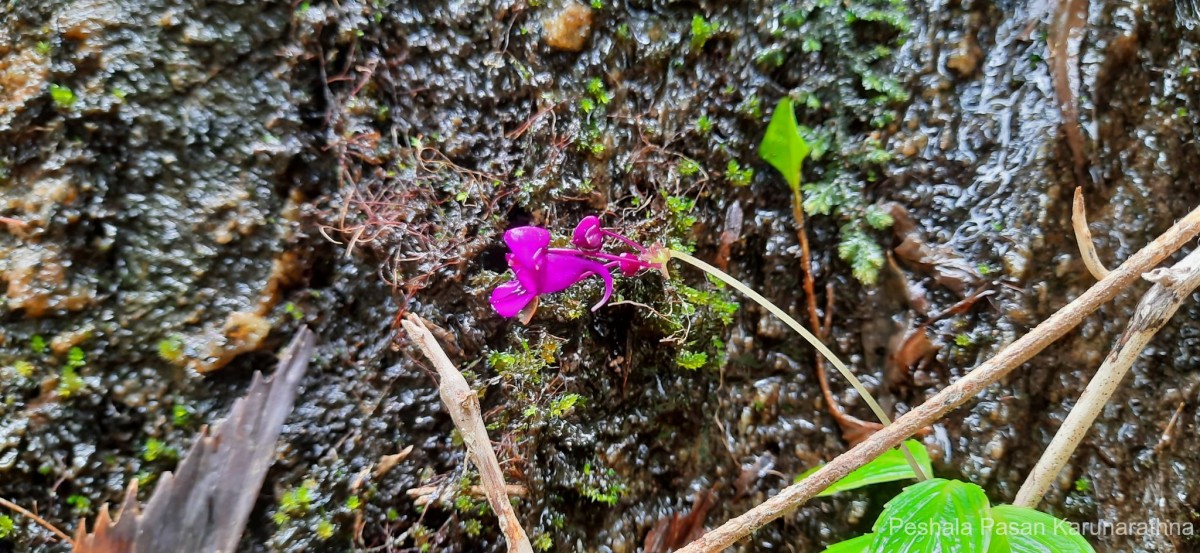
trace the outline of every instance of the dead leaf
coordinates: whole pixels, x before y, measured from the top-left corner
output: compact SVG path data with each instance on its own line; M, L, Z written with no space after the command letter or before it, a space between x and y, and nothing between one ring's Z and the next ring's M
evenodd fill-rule
M691 509L687 514L676 513L668 517L664 517L659 520L646 536L643 549L643 553L666 553L682 547L687 544L699 538L704 532L704 522L711 507L715 505L716 495L710 490L704 490L696 494Z
M235 403L228 418L217 424L211 432L206 427L173 473L163 473L144 511L138 506L136 480L131 483L115 522L110 518L107 504L101 508L92 533L88 533L85 521L80 521L75 540L74 553L147 553L170 552L211 553L235 551L268 469L275 457L275 444L285 419L290 414L298 385L307 368L314 345L313 333L305 327L298 332L280 358L279 367L269 380L256 373L247 394Z

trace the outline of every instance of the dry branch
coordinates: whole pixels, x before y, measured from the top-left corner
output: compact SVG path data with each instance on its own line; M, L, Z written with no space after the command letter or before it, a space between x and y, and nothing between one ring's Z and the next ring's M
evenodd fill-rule
M1195 250L1172 268L1155 270L1144 277L1156 283L1143 297L1125 331L1120 337L1032 470L1016 496L1014 505L1035 508L1083 439L1105 405L1119 386L1121 381L1153 337L1161 330L1200 283L1200 250Z
M501 529L507 541L509 550L518 553L533 553L532 547L525 532L517 519L514 509L509 501L503 474L487 433L477 396L420 319L409 313L401 322L409 337L436 368L440 378L439 391L442 399L462 436L471 460L479 469L481 481L492 509L498 516Z
M864 465L972 398L1044 349L1076 326L1087 316L1136 281L1141 274L1148 271L1200 233L1200 208L1194 210L1079 297L958 381L944 389L932 398L823 467L801 482L784 489L780 493L745 513L730 520L679 551L683 553L715 552L724 550L763 526L793 510L854 470Z
M1100 259L1096 251L1086 216L1086 209L1081 187L1076 187L1074 194L1072 210L1072 224L1077 244L1081 254L1082 260L1088 270L1095 279L1100 280L1107 276L1109 272Z

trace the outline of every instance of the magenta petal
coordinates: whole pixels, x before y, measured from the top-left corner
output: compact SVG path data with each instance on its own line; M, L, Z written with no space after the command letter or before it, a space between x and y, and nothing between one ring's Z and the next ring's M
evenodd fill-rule
M538 293L543 294L554 293L562 291L594 274L607 273L607 270L602 263L575 255L550 252L546 258L545 270L539 274Z
M587 251L597 251L603 246L604 238L604 233L601 227L600 221L597 216L592 215L584 218L576 227L573 234L572 243L581 249Z
M514 317L538 295L527 290L516 279L497 286L492 292L490 301L497 313L504 317Z
M505 232L504 240L513 254L509 259L510 264L515 270L519 266L536 271L542 270L547 248L552 238L548 230L537 227L529 226L523 226L510 229Z
M607 270L596 273L603 279L605 287L605 291L602 297L598 303L592 307L591 311L596 311L597 310L608 302L612 295L614 287L613 279L610 273Z

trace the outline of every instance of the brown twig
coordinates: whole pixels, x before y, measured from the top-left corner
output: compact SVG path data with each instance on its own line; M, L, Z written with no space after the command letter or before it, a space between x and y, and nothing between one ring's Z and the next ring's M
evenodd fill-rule
M803 288L810 327L813 333L824 339L827 325L823 326L817 307L814 280L811 269L811 252L806 230L802 191L798 187L793 190L792 210L795 223L795 227L801 251L801 269ZM839 427L844 437L852 446L882 427L882 424L865 421L843 411L832 393L823 356L818 353L815 356L815 367L820 388L828 411ZM832 310L827 308L826 320L830 322Z
M743 514L730 520L677 552L692 553L722 551L758 529L793 510L854 470L861 467L972 398L1044 349L1079 324L1083 319L1136 281L1142 273L1148 271L1200 233L1200 208L1194 210L1087 291L990 359L916 408L821 468L804 480L783 490L778 494Z
M518 553L533 553L532 547L524 530L517 519L515 512L509 500L503 474L487 433L486 426L482 418L478 398L465 379L447 356L420 318L410 313L401 322L409 337L436 368L440 376L439 390L441 397L462 437L471 459L479 470L481 482L492 510L497 514L510 551Z
M1089 383L1017 493L1014 505L1035 508L1085 436L1134 363L1151 340L1166 324L1182 304L1200 284L1200 249L1194 251L1170 269L1156 269L1144 277L1156 283L1143 297L1127 327Z
M0 505L5 507L28 518L51 532L61 539L69 543L74 544L74 540L67 534L55 526L39 516L26 509L3 498L0 498Z
M1093 277L1098 280L1103 279L1109 272L1098 257L1087 220L1085 204L1081 186L1075 188L1072 208L1072 224L1077 244L1084 264Z

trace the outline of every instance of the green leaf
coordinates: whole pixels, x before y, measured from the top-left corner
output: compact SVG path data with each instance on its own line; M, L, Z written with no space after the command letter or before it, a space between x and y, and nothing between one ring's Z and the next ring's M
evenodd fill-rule
M818 495L826 496L875 484L905 480L917 478L900 449L892 449L838 481ZM932 474L930 457L924 445L917 440L906 440L905 445L925 474ZM797 477L796 482L803 480L821 467L815 467Z
M1000 505L990 509L993 520L992 533L994 537L1006 536L1012 553L1094 553L1094 549L1068 522L1034 509L1009 505Z
M834 544L825 549L823 553L864 553L868 551L869 545L874 537L874 534L866 534L866 535Z
M874 526L874 537L867 551L871 553L891 553L899 551L914 553L925 552L988 552L991 536L987 529L991 522L989 514L989 502L983 490L974 484L953 480L931 479L911 486L887 503Z
M777 104L759 147L759 155L780 172L794 191L800 187L802 163L812 150L799 132L791 100L785 97Z

